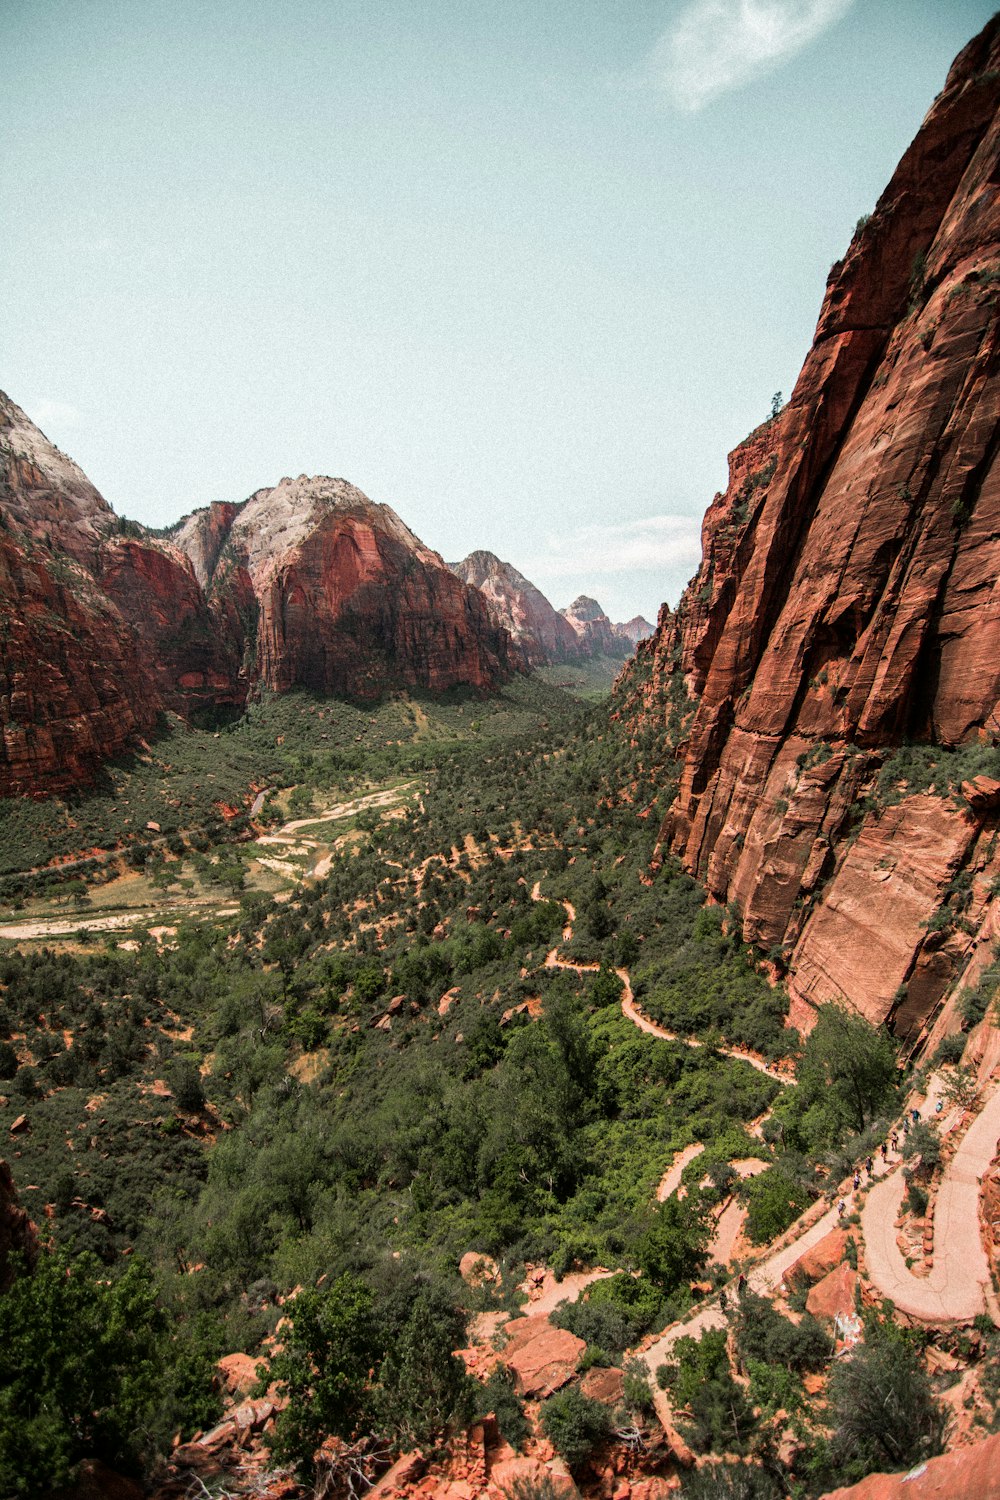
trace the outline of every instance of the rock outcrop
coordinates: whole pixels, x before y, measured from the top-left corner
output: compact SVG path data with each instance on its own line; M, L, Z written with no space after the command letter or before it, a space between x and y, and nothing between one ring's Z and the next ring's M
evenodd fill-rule
M656 628L641 615L636 615L626 622L614 625L614 630L618 636L630 642L633 647L652 636Z
M690 716L679 752L680 790L662 828L661 845L705 881L713 897L738 907L745 935L787 969L797 1023L806 1026L822 1002L843 999L902 1034L917 1034L963 963L964 951L994 898L996 807L962 793L963 763L983 771L1000 736L1000 326L1000 105L1000 20L994 19L961 55L870 219L859 224L847 255L831 271L814 341L788 405L730 455L730 482L704 517L702 565L674 615L667 610L619 693L622 716L645 725L682 691ZM926 786L912 785L912 761L885 764L907 740L921 744Z
M573 630L588 656L599 655L625 657L631 654L634 642L621 626L614 625L596 600L588 596L580 595L565 609L560 612Z
M457 576L484 595L495 620L506 629L523 651L532 667L579 660L590 654L575 629L528 579L510 564L502 561L491 552L480 550L472 553L461 562L449 565Z
M249 601L254 613L255 677L275 692L299 685L321 692L374 700L393 688L421 687L437 693L460 685L487 692L510 678L524 663L506 631L494 621L481 594L464 583L384 505L373 502L343 479L301 476L257 492L227 517L220 508L185 519L172 538L196 569L217 607L239 617Z
M823 1500L986 1500L1000 1493L997 1477L997 1467L1000 1462L1000 1435L993 1435L978 1442L929 1460L907 1473L872 1474L855 1485L827 1493Z

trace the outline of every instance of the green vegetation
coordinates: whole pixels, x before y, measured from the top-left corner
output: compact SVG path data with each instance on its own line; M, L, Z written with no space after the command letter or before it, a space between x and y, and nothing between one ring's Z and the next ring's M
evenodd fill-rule
M611 1414L603 1404L582 1394L578 1387L572 1386L548 1398L541 1408L541 1428L571 1469L577 1469L584 1464L598 1446L607 1441L612 1431Z
M875 797L878 807L894 806L906 797L923 792L933 791L960 804L960 784L981 774L993 777L1000 775L1000 747L975 740L954 749L926 743L903 745L887 756L878 775Z
M147 1267L133 1259L113 1284L101 1279L95 1258L83 1255L74 1260L58 1254L41 1257L33 1275L21 1275L0 1299L0 1491L6 1496L36 1496L66 1482L81 1457L95 1457L126 1471L137 1472L152 1436L151 1428L158 1399L162 1399L162 1359L165 1343L165 1323Z
M43 1350L56 1295L80 1294L63 1312L79 1335L48 1356L38 1396L18 1374L0 1401L0 1461L24 1468L19 1495L40 1495L69 1476L84 1451L139 1472L172 1438L212 1424L219 1405L209 1377L219 1355L242 1350L266 1362L278 1318L286 1318L269 1372L288 1399L273 1434L274 1455L311 1483L334 1484L316 1450L335 1434L368 1479L392 1453L417 1446L431 1452L475 1411L493 1410L514 1447L526 1437L525 1411L505 1371L472 1388L456 1358L469 1313L511 1306L524 1261L545 1262L559 1275L598 1263L619 1268L553 1317L588 1343L584 1364L615 1361L695 1303L718 1204L734 1192L745 1201L753 1240L775 1236L826 1186L825 1169L895 1106L898 1074L891 1040L859 1019L829 1006L804 1046L784 1026L786 996L767 982L730 912L705 906L701 888L672 864L644 883L660 816L671 794L662 734L623 735L609 713L535 681L488 704L457 695L443 703L402 699L371 709L296 696L262 703L243 723L211 732L167 725L149 754L110 770L108 786L74 805L2 814L20 842L6 868L18 882L50 823L66 851L123 843L146 901L178 903L169 930L93 933L87 943L0 945L0 1077L3 1094L31 1126L10 1143L20 1197L59 1248L0 1302ZM764 1454L779 1409L807 1423L802 1374L826 1367L829 1341L812 1318L794 1324L748 1293L734 1318L735 1372L720 1333L680 1341L665 1379L700 1452ZM573 1386L544 1403L542 1426L569 1463L580 1468L622 1425ZM323 875L313 878L318 843L295 853L249 841L244 809L250 784L270 786L265 816L325 829ZM91 867L71 867L52 902L81 923L103 910ZM655 1189L678 1151L697 1140L705 1149L684 1175L685 1194L658 1204ZM727 1053L733 1045L801 1063L793 1089ZM468 1288L455 1272L468 1249L497 1257L503 1285ZM639 1005L679 1040L644 1034L622 1014L620 969L628 969ZM848 1472L839 1447L804 1427L814 1475ZM124 1387L96 1387L84 1418L64 1403L93 1362ZM642 1373L625 1363L626 1425L651 1401ZM662 693L662 718L679 734L691 705L676 683ZM731 1163L753 1154L765 1168L741 1183ZM271 881L259 860L277 852L289 870ZM738 1494L735 1470L713 1475L719 1495ZM640 691L641 662L621 691Z

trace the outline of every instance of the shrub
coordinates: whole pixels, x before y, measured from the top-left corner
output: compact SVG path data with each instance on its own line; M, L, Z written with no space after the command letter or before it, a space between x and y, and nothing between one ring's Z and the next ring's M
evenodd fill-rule
M911 1343L900 1329L888 1322L868 1321L864 1345L857 1346L850 1358L834 1366L829 1383L830 1414L835 1431L833 1450L848 1484L876 1470L896 1471L909 1468L941 1451L944 1423L943 1414L931 1391L930 1382Z
M689 1413L683 1424L685 1437L697 1451L743 1452L755 1425L755 1418L743 1391L733 1378L726 1351L727 1333L722 1329L709 1329L697 1341L690 1336L680 1337L674 1346L675 1361L662 1364L657 1371L658 1385L670 1391L672 1405Z
M516 1450L520 1448L530 1430L522 1402L516 1390L513 1374L507 1366L498 1363L481 1389L478 1406L478 1415L485 1415L491 1412L495 1415L501 1436Z
M779 1313L768 1300L747 1288L739 1301L736 1322L736 1335L740 1356L746 1364L753 1361L790 1368L797 1371L820 1369L830 1358L832 1351L830 1340L816 1319L807 1313L797 1325Z
M571 1469L579 1468L600 1444L608 1440L612 1431L611 1415L603 1404L582 1394L578 1387L572 1386L550 1397L541 1407L541 1423L544 1432Z
M326 1289L309 1288L299 1294L287 1310L292 1324L284 1335L284 1347L271 1363L270 1376L288 1403L278 1416L272 1443L276 1458L293 1462L304 1479L313 1477L315 1451L327 1434L349 1439L365 1418L370 1370L380 1362L383 1349L370 1288L358 1278L345 1273Z

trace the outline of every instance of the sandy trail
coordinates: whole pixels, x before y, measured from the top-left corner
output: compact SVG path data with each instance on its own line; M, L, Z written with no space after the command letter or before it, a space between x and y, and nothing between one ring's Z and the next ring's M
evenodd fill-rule
M391 788L365 795L331 807L321 814L289 821L273 832L261 836L256 842L261 845L291 843L297 842L295 835L302 829L316 827L330 822L343 820L365 810L387 806L399 800L412 789L413 784L409 783L396 788Z
M664 1040L677 1042L692 1048L700 1048L704 1045L699 1039L682 1036L660 1025L644 1015L635 1001L629 973L625 967L614 969L623 986L622 1014L640 1030ZM747 1063L758 1071L784 1085L794 1085L795 1079L786 1071L782 1071L769 1064L757 1054L741 1047L720 1047L716 1050L722 1055ZM572 970L581 973L600 971L600 964L596 962L577 963L560 957L558 948L554 947L546 954L545 967ZM563 928L562 939L563 944L572 941L576 910L569 900L559 900L567 915L567 923ZM542 897L540 879L535 881L530 895L535 902L553 898Z
M1000 1088L995 1090L960 1142L943 1174L934 1209L934 1259L928 1276L914 1277L896 1243L895 1221L899 1214L906 1183L899 1172L871 1189L861 1215L868 1273L879 1289L907 1314L934 1323L966 1322L988 1309L989 1266L979 1232L979 1200L981 1179L997 1152L1000 1135Z

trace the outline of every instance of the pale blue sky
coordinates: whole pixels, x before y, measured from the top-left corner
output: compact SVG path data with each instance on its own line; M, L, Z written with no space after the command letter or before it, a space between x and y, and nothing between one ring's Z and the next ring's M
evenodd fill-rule
M282 0L2 0L0 121L6 161L0 191L1 385L81 465L117 509L156 526L212 499L239 499L289 473L339 474L393 507L423 539L451 560L484 546L515 563L560 606L585 589L620 620L676 597L696 565L698 521L726 474L725 453L768 412L772 392L790 390L811 338L829 264L846 250L857 217L871 208L963 44L990 18L994 0L733 0L413 0Z

